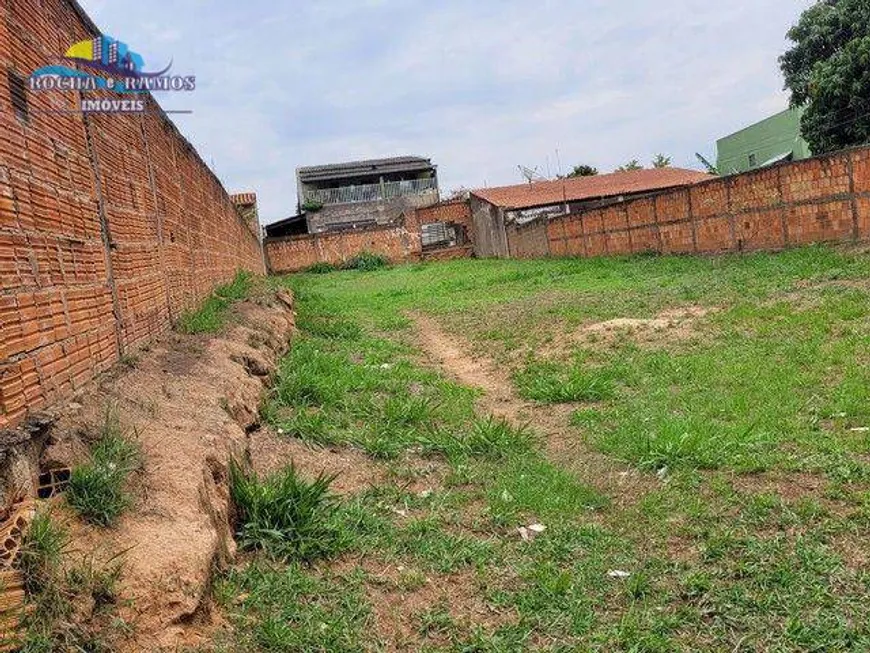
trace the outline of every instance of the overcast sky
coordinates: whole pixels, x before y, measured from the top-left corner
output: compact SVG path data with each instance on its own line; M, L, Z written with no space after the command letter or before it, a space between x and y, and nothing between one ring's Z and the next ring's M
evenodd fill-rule
M787 106L776 58L786 48L785 32L811 0L560 0L313 0L282 2L271 0L79 0L100 28L142 54L149 71L173 62L173 73L197 75L197 91L159 95L165 109L191 109L195 113L174 119L231 192L254 189L260 197L261 221L270 222L293 214L296 204L294 171L297 166L403 154L430 156L439 167L442 190L519 183L518 164L556 175L558 148L562 169L584 162L607 171L635 157L647 163L657 151L672 156L675 165L698 168L695 151L714 159L716 139Z

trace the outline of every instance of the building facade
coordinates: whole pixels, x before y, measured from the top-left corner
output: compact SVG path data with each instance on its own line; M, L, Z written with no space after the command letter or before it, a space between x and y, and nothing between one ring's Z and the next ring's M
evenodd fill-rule
M520 253L512 251L511 236L523 232L523 238L513 238L514 242L524 241L524 254L535 252L542 256L546 254L547 234L546 225L548 221L562 216L606 207L667 189L686 186L711 179L711 175L692 170L668 167L664 168L621 172L610 174L552 180L510 186L480 189L471 191L469 200L472 223L474 254L479 257L517 257Z
M801 119L804 112L803 108L786 110L723 138L717 141L717 167L720 175L730 175L748 171L784 161L797 161L812 157L808 144L801 136Z
M439 201L437 168L428 158L406 156L297 168L298 209L306 215L308 232L313 234L394 224L407 210L433 205Z

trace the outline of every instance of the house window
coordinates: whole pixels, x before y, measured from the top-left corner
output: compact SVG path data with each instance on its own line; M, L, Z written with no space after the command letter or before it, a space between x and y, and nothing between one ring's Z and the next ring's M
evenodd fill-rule
M13 71L9 69L7 76L11 102L16 115L20 120L27 121L29 117L29 110L26 89L26 84L24 78Z
M750 167L754 168L757 167L757 159L756 154L749 154L749 163Z
M422 225L422 247L425 249L431 249L455 246L457 243L457 233L454 225L442 222L428 224Z

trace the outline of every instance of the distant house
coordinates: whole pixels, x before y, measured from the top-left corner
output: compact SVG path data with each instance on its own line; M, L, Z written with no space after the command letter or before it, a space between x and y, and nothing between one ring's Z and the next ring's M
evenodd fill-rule
M668 167L538 182L475 190L470 193L475 255L481 257L507 257L509 253L507 227L516 227L555 216L603 207L663 190L692 184L711 179L711 175L697 171Z
M265 235L268 238L279 238L293 236L304 235L308 233L306 218L305 214L298 214L272 223L264 227Z
M306 214L308 231L314 233L352 229L393 223L407 210L431 205L440 201L436 167L428 158L405 156L384 159L366 160L297 168L298 210Z
M798 161L812 156L809 146L801 135L801 119L805 110L802 107L783 111L717 141L717 169L721 175L735 174L763 167L784 161Z

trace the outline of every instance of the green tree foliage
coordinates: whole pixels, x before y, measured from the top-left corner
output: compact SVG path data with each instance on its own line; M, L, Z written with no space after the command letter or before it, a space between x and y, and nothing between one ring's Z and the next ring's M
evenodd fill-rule
M645 167L637 160L637 159L633 159L626 164L616 169L616 172L623 172L641 170Z
M660 153L655 156L652 162L653 168L666 168L671 166L672 161L671 157L666 156Z
M595 167L588 165L582 164L580 165L576 165L566 176L567 178L591 176L599 175L599 170Z
M793 107L808 105L802 121L802 132L812 151L818 154L868 142L870 138L870 3L866 0L821 0L803 13L798 23L789 30L788 38L794 44L779 60L784 77L786 89L791 92L791 103Z

